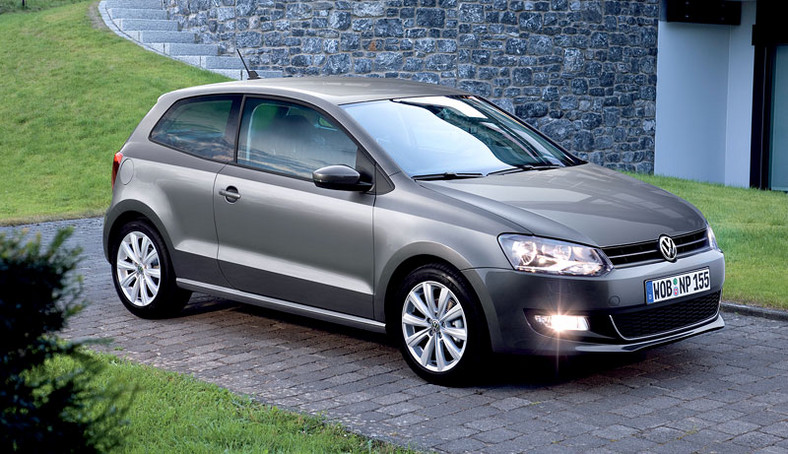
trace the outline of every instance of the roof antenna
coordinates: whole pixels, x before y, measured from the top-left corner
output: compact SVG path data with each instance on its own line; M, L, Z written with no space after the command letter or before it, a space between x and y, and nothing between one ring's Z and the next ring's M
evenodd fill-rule
M257 72L253 70L249 70L249 69L243 57L238 49L236 49L236 51L247 73L247 80L251 80L260 79L260 77L257 73Z

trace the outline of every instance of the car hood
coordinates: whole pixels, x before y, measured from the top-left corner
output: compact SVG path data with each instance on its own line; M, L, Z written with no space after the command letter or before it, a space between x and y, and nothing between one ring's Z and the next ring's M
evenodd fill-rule
M706 222L701 213L691 204L668 192L617 172L592 164L584 164L578 166L545 170L535 170L481 178L437 181L419 181L423 186L496 215L520 226L524 231L514 233L526 233L602 247L654 240L661 234L675 235L705 228Z

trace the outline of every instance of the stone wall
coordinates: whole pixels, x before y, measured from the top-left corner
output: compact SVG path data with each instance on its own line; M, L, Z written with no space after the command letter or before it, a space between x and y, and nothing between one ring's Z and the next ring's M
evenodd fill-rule
M346 75L401 78L454 86L488 98L537 127L582 158L610 167L649 173L653 172L656 80L658 0L624 1L598 0L552 0L546 1L492 0L279 1L269 0L166 0L171 15L185 28L198 32L203 42L217 43L229 54L240 48L255 69L280 71L285 75Z

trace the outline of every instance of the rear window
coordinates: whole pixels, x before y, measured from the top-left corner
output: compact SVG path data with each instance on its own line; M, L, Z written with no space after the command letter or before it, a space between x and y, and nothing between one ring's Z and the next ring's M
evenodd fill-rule
M240 101L240 96L213 96L181 100L173 105L160 120L151 132L150 139L156 143L205 158L226 162L233 161L235 130L237 123L237 114Z

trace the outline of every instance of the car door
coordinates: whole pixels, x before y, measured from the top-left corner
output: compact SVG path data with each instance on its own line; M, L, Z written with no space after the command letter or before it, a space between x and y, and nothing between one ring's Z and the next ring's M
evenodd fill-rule
M367 318L372 318L373 249L372 226L374 194L317 188L311 179L311 172L329 164L343 164L362 169L364 157L354 141L331 121L314 109L293 103L257 98L247 98L244 104L235 165L228 165L219 172L214 189L214 207L219 244L218 257L220 269L233 287L242 291Z
M218 243L213 217L213 188L218 171L233 160L242 95L207 95L182 99L173 104L151 130L146 147L134 150L142 156L135 160L137 187L141 192L138 198L148 204L159 217L173 246L171 253L177 277L218 285L227 285L216 262Z

